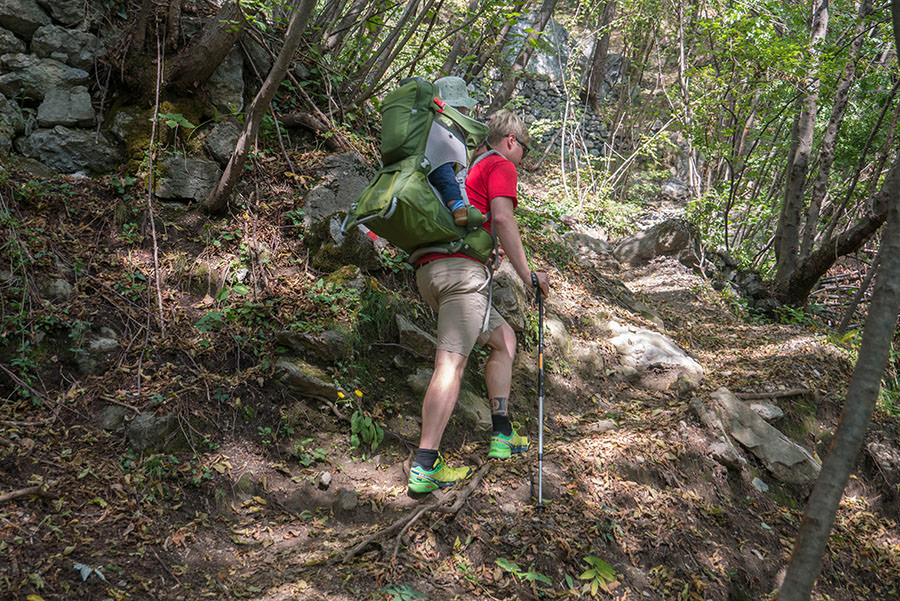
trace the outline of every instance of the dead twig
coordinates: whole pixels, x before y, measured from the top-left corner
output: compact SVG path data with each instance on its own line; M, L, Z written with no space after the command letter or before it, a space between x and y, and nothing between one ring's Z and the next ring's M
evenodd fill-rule
M21 497L32 496L40 496L45 497L50 495L39 486L31 486L0 495L0 503L4 503Z

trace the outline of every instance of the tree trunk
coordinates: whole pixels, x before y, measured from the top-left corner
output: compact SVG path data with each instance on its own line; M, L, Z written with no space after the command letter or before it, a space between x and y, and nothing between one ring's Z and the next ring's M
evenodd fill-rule
M217 185L204 202L204 207L211 213L219 213L225 208L242 173L244 164L252 142L256 136L259 125L284 77L302 38L302 34L315 4L315 0L303 0L292 17L286 35L285 42L267 77L249 108L244 128L233 153Z
M597 38L592 51L589 74L581 97L589 104L594 111L598 110L600 102L599 94L606 76L606 66L608 55L611 27L612 22L615 18L616 0L607 0L604 6Z
M339 52L344 40L351 29L352 29L363 10L366 6L368 0L354 0L349 9L335 28L329 31L325 39L324 52Z
M467 42L468 38L466 31L460 30L457 34L450 51L441 68L443 74L451 74L459 59ZM464 17L459 19L459 23L461 24L478 10L478 0L469 0L468 9Z
M808 85L808 90L794 129L791 154L789 158L784 200L775 236L776 271L775 280L777 287L784 288L796 269L798 260L800 219L803 207L807 173L812 147L819 87L818 70L819 43L824 39L828 23L828 0L813 0L811 23L812 32L810 45L812 60L809 71L813 78Z
M890 199L889 220L881 243L883 251L882 265L864 329L860 350L838 428L807 506L806 512L796 539L790 563L778 597L779 601L807 601L821 569L821 564L828 539L844 489L857 460L874 408L900 310L900 170L894 169L887 187ZM895 27L900 19L897 8L900 0L893 0Z
M532 27L533 31L525 39L523 46L512 65L511 71L494 98L487 112L492 113L503 107L509 99L529 61L534 49L534 45L543 31L555 8L557 0L544 0Z
M396 24L375 52L371 56L367 62L362 66L354 77L356 92L354 96L354 104L363 99L362 93L373 85L372 76L373 69L382 69L382 75L389 65L385 65L401 34L415 14L421 0L408 0L408 1Z
M164 83L166 87L173 87L185 94L192 94L197 87L206 82L240 37L247 23L238 2L228 2L222 6L214 21L191 39L187 46L165 65Z
M857 250L884 224L891 203L896 201L897 189L891 186L900 176L900 156L898 156L887 176L880 191L874 200L871 212L856 223L853 227L834 238L825 241L805 259L801 261L782 287L776 287L776 297L781 303L795 305L803 303L818 280L828 271L838 258Z
M826 195L834 156L835 144L849 98L850 89L855 80L858 53L864 38L863 34L867 26L866 18L872 11L872 0L861 0L858 10L858 19L853 38L848 51L847 63L836 89L830 118L819 146L819 167L812 188L799 255L801 260L810 254L819 226L819 215L822 203Z
M880 264L881 256L881 251L885 247L881 244L864 278L847 307L844 315L836 330L838 335L842 335L847 331L858 306L869 287L874 276Z
M499 55L513 22L508 19L501 28L497 35L493 36L488 32L482 39L494 39L493 43L481 50L476 61L467 69L463 78L470 81L479 75L491 58ZM516 0L512 8L514 13L526 12L532 0Z

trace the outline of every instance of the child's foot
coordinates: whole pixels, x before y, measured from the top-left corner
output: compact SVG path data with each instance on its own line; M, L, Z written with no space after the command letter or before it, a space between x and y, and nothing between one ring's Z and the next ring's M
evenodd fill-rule
M460 226L466 226L468 222L467 208L465 206L452 211L454 221L455 225Z

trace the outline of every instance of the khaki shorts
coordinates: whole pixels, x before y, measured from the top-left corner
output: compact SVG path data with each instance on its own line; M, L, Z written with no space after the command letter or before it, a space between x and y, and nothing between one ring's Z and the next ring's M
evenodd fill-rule
M418 268L416 272L416 282L422 298L438 313L437 349L468 356L476 343L485 344L491 332L507 322L492 306L487 331L481 334L488 302L487 267L478 262L467 258L451 257L434 260Z

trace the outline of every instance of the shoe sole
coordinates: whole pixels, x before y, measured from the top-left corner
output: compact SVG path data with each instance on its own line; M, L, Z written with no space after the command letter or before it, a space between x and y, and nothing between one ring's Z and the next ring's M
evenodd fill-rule
M492 448L489 450L488 457L490 458L505 459L510 458L513 454L517 454L527 452L528 446L520 447L508 447Z

